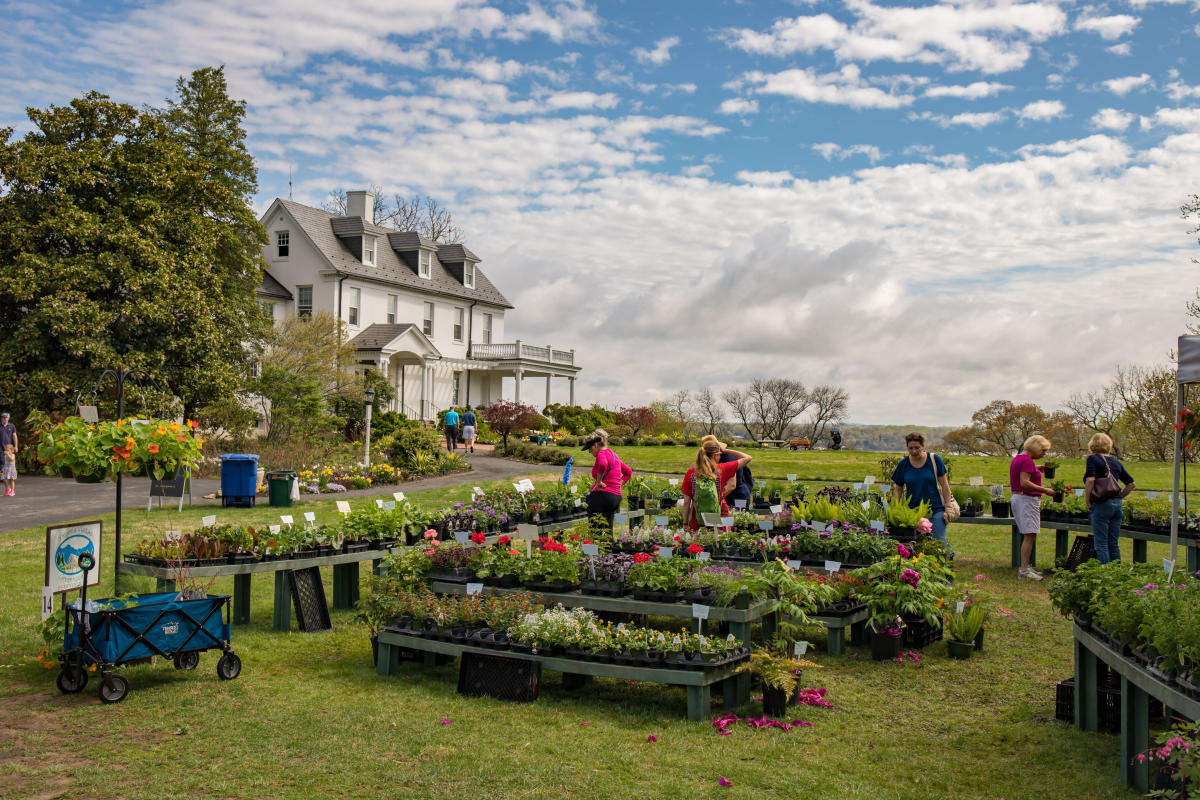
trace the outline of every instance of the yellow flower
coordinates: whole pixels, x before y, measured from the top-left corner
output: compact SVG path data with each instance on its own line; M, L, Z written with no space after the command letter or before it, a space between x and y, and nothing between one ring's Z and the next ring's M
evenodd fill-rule
M177 433L180 429L181 425L177 422L171 422L168 427L172 433Z

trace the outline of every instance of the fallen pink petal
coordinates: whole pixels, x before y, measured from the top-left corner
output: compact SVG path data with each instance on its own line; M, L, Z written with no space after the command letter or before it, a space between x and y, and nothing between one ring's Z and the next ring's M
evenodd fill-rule
M647 739L647 742L656 742L658 738L655 734L650 734Z
M721 777L718 782L720 786L726 787L733 786L732 782L725 778Z
M589 722L580 722L579 725L582 726L589 726L592 724Z
M440 718L440 723L444 725L448 725L452 723L452 720L451 720L447 718Z

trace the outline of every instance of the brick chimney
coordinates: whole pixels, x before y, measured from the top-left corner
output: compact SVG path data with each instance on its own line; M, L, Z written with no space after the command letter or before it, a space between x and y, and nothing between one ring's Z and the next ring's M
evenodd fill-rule
M346 217L361 217L367 222L374 223L374 196L373 192L365 190L347 192L347 206Z

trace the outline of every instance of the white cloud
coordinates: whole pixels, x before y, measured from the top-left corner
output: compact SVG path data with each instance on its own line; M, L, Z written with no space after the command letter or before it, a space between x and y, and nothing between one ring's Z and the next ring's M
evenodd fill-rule
M1200 98L1200 85L1194 86L1190 86L1180 81L1176 80L1166 85L1168 95L1172 101L1178 102L1190 98Z
M670 60L670 50L681 42L677 35L656 41L654 49L636 48L632 52L639 62L656 66L661 66Z
M1091 16L1078 18L1074 25L1074 30L1092 32L1097 34L1106 40L1112 41L1130 33L1140 24L1140 18L1135 16L1121 14L1101 17L1095 17Z
M933 98L949 97L974 100L997 95L1002 91L1011 90L1013 86L995 82L976 81L968 85L933 86L925 89L924 96Z
M854 64L843 66L840 72L821 74L812 69L792 69L777 73L750 72L743 76L745 83L754 87L755 93L782 95L806 102L846 105L856 108L874 108L893 109L912 104L912 95L894 95L870 85L862 79L860 69Z
M932 121L944 128L955 126L964 126L979 129L1004 121L1008 117L1008 112L1003 110L988 112L961 113L954 115L947 115L930 112L923 112L910 114L909 118L915 120L923 120Z
M691 165L683 168L681 171L686 176L699 178L710 177L714 174L712 167L706 164L701 164L697 165Z
M1129 42L1125 42L1105 48L1106 51L1114 55L1123 56L1129 56L1132 52L1132 48Z
M1065 111L1065 106L1062 102L1055 100L1042 100L1029 103L1018 112L1018 116L1022 119L1042 121L1050 120L1063 115Z
M717 109L718 113L727 114L752 114L758 112L758 104L756 100L740 98L730 98L723 101Z
M789 171L749 171L743 170L736 173L736 178L740 181L751 184L765 186L780 186L791 183L796 179Z
M1113 93L1119 96L1123 96L1133 90L1151 84L1151 78L1146 72L1136 76L1129 76L1107 80L1103 82L1103 86Z
M889 61L943 64L952 69L968 69L994 73L1020 69L1030 57L1030 43L1043 41L1066 30L1066 16L1058 6L1049 2L966 2L959 4L942 3L918 7L875 6L868 0L851 0L845 8L856 17L850 26L827 14L778 20L765 32L742 28L726 31L725 38L729 46L760 55L787 56L824 49L833 51L841 61Z
M1135 114L1111 108L1103 108L1091 117L1090 123L1093 127L1117 131L1124 131L1136 118Z
M846 147L830 142L813 144L812 149L820 154L828 161L835 157L842 160L858 155L865 156L873 164L881 160L885 155L877 146L862 144L851 145Z

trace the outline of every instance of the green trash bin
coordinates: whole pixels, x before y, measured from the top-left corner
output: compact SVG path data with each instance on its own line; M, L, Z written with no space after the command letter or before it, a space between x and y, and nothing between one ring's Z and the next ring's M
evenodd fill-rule
M293 506L292 495L292 487L297 478L296 471L269 471L266 476L268 485L269 499L269 505L273 507L289 507Z

